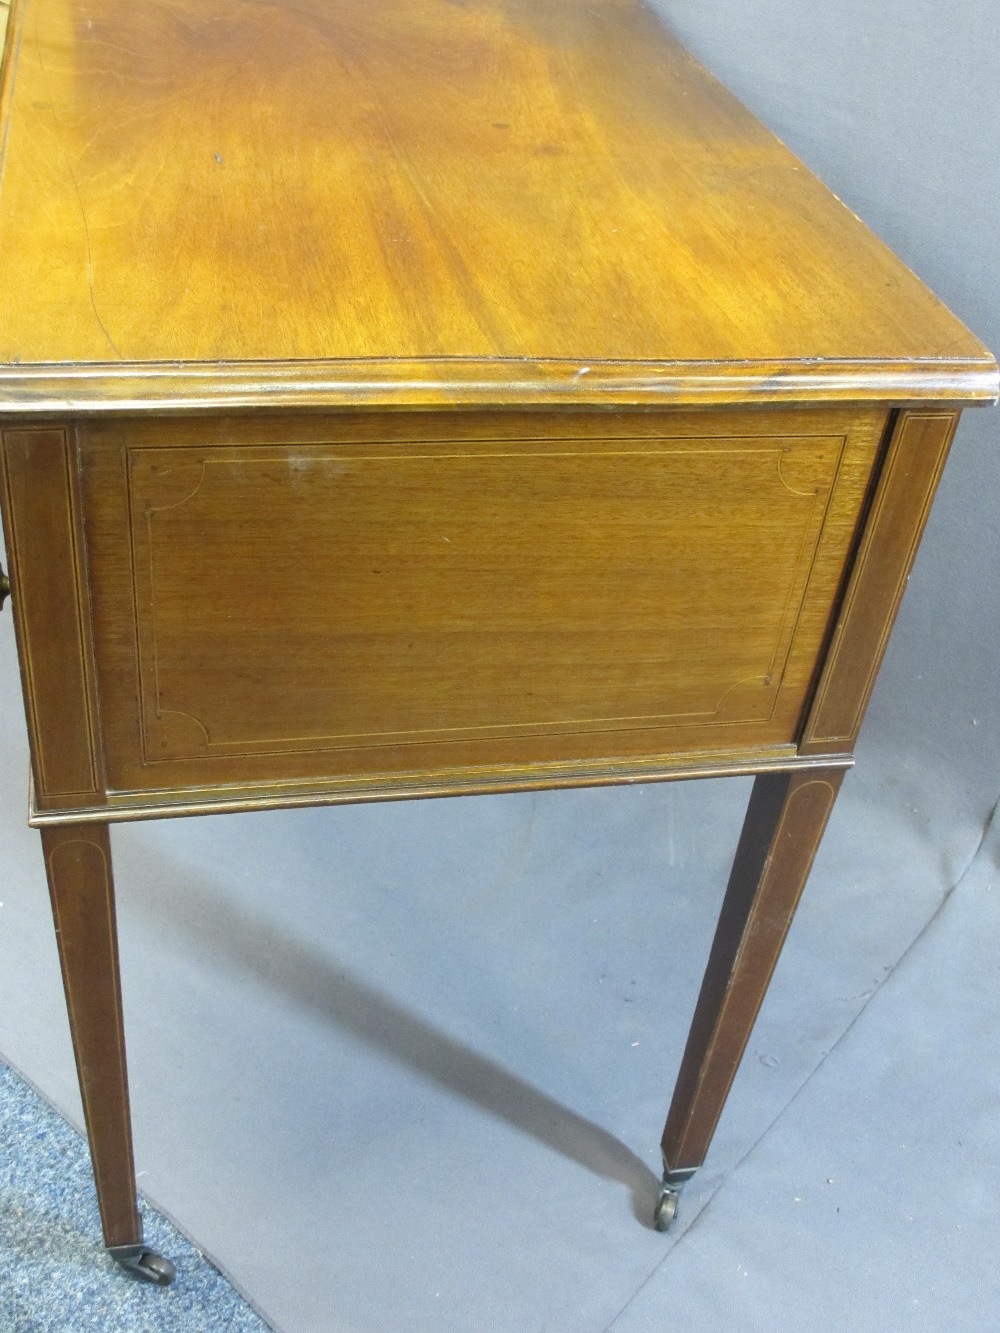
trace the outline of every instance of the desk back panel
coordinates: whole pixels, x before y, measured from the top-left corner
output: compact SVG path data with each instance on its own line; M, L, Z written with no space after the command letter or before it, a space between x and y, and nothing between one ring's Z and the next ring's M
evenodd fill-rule
M885 427L884 411L480 414L192 419L164 430L155 420L88 422L77 431L109 789L143 792L247 783L377 782L381 775L568 762L788 745L796 739Z

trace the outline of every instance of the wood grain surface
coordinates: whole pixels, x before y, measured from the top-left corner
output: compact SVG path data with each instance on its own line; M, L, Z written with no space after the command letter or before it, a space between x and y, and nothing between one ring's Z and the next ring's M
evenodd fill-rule
M682 50L651 11L627 0L382 0L299 0L293 5L221 0L16 0L5 90L4 170L0 209L0 410L240 403L438 403L704 401L983 399L997 395L994 359L905 267L726 91Z

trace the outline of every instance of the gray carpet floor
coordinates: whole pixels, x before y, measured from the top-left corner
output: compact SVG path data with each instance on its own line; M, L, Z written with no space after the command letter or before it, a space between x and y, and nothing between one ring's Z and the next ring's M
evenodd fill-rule
M147 1241L173 1257L179 1271L175 1286L163 1291L125 1278L102 1248L89 1157L84 1140L7 1066L0 1065L0 1330L4 1333L164 1333L179 1329L200 1333L224 1329L234 1333L264 1333L268 1326L244 1303L231 1286L165 1218L148 1208L143 1212Z

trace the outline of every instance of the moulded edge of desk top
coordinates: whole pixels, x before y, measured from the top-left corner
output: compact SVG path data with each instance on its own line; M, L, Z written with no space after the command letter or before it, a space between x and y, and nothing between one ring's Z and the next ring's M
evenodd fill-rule
M576 406L580 407L785 405L799 403L921 403L990 404L1000 396L1000 373L993 359L898 362L813 360L806 362L594 362L445 358L421 361L397 359L231 363L113 363L0 366L0 414L11 417L27 414L71 414L255 409L373 407L382 408Z

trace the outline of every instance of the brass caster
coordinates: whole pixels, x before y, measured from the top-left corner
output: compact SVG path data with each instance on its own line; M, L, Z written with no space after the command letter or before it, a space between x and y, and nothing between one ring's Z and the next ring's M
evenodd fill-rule
M695 1173L697 1167L671 1169L664 1156L664 1171L660 1194L655 1207L653 1219L655 1229L665 1233L671 1225L677 1213L681 1193L686 1183Z
M664 1232L668 1230L676 1215L680 1196L677 1190L664 1186L661 1190L654 1212L654 1226L657 1231Z
M171 1262L142 1244L108 1247L108 1254L128 1272L140 1280L162 1286L169 1285L174 1279L176 1270Z

